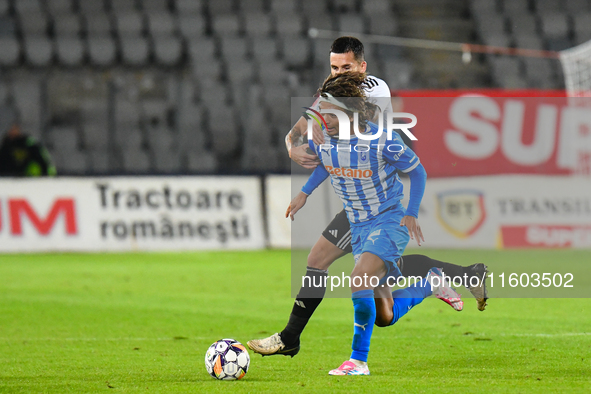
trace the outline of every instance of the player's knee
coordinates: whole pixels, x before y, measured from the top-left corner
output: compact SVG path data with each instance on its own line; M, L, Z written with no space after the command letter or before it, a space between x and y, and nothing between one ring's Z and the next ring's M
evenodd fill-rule
M387 327L391 324L393 317L393 313L388 313L390 314L379 314L376 318L375 325L379 327Z
M310 267L325 270L333 263L327 259L326 254L320 253L313 248L310 252L307 259L307 265Z

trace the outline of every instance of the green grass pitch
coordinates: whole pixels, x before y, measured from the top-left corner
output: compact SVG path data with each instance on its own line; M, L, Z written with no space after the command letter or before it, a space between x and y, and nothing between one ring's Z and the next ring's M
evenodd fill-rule
M589 393L591 385L591 301L587 299L491 299L485 312L477 311L474 300L464 289L465 309L459 314L435 298L424 301L393 327L374 329L370 359L371 376L330 377L326 373L349 357L352 332L352 305L349 299L326 299L303 333L301 353L293 358L278 356L262 358L252 353L250 369L244 380L233 382L216 381L206 373L203 359L207 347L217 339L228 337L244 342L272 334L284 326L293 302L290 296L290 251L266 251L256 252L97 254L56 254L0 255L0 393L74 393L115 392L128 393L298 392L501 393ZM479 260L490 265L497 261L540 263L573 260L591 262L590 251L482 251L424 250L429 256L466 265Z

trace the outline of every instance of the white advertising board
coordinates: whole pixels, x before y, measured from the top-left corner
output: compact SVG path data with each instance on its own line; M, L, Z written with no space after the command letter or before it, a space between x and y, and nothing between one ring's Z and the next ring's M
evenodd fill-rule
M59 251L202 250L239 249L259 249L266 245L263 231L260 180L255 177L154 177L140 178L112 177L105 178L8 179L0 181L0 252Z

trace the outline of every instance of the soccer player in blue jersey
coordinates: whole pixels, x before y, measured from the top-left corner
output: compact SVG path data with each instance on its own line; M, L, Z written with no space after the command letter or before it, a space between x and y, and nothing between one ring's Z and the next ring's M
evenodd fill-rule
M388 300L387 304L392 306L391 313L379 316L383 323L394 324L398 319L426 297L434 293L457 310L461 310L463 305L459 295L444 282L442 272L437 268L431 269L426 278L403 290L398 290L392 294L389 286L401 273L396 263L402 254L410 238L424 240L417 218L426 180L426 173L416 154L404 144L396 132L389 135L375 124L368 122L375 107L367 101L361 87L365 74L349 72L327 78L320 91L320 110L339 110L347 115L350 125L350 139L339 137L340 122L337 114L324 113L327 129L324 143L319 145L309 140L309 146L322 161L303 189L303 195L307 195L329 176L336 193L342 201L351 227L353 252L356 264L351 275L351 288L354 307L354 332L351 357L338 368L330 371L330 375L369 375L367 361L371 336L377 316L376 302L379 298ZM405 210L401 203L403 188L396 170L408 174L411 182L408 206ZM360 133L367 139L362 139L354 134L356 117ZM292 215L302 206L291 206Z

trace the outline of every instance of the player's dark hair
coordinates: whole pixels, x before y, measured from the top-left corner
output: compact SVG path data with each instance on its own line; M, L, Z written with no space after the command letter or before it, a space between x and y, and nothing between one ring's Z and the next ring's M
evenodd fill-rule
M354 37L348 36L344 36L336 39L332 44L331 49L331 53L343 54L345 53L352 52L356 61L360 63L364 61L364 47L362 42L358 39Z
M378 107L374 104L367 101L364 86L366 79L366 74L361 72L346 72L327 77L322 86L318 91L319 96L327 97L326 93L328 93L359 114L359 125L364 128L368 121L374 118ZM344 110L350 117L354 112Z

